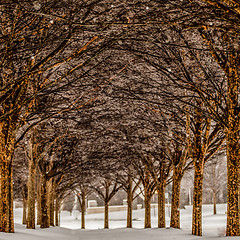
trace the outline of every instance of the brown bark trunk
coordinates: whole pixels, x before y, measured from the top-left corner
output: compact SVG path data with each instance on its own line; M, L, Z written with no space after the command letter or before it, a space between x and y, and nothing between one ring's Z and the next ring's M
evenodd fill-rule
M36 166L33 160L34 159L29 159L29 168L28 185L28 198L27 202L28 208L27 227L29 229L35 229L35 187L36 181L35 183L36 177Z
M55 203L55 225L58 226L59 226L59 210L60 206L59 205L59 201L57 197L55 200L56 205Z
M9 165L9 171L8 169L9 175L8 181L9 189L8 201L9 207L9 232L12 233L14 232L14 223L13 206L13 169L12 162L12 158L11 156L11 161Z
M22 223L23 225L27 224L27 201L25 197L23 197L23 210Z
M107 229L109 228L109 202L105 202L105 206L104 217L104 228Z
M236 52L231 42L225 41L228 45L228 52L226 56L225 55L227 61L225 65L218 57L215 51L212 50L212 44L207 35L202 30L201 32L202 36L208 43L210 47L210 51L212 55L223 70L227 77L227 105L226 109L227 121L226 135L227 155L227 174L228 180L227 187L228 191L227 202L227 221L226 236L240 236L240 225L239 221L240 219L239 214L240 202L239 179L239 125L240 127L239 121L240 115L238 110L239 104L239 63L238 52ZM227 36L224 37L227 39Z
M46 176L42 176L41 197L41 223L40 227L43 228L49 228L50 226L49 209L48 198L47 181L45 177Z
M145 193L144 204L145 202L145 228L151 228L151 196Z
M216 215L217 214L216 205L216 194L217 193L213 192L213 214Z
M41 223L41 183L42 185L41 180L41 176L42 175L38 174L38 178L37 191L37 225L40 225Z
M206 137L207 132L206 134L207 128L205 131L205 135L203 133L203 119L201 111L198 109L195 110L196 117L195 115L195 125L194 140L193 153L194 171L195 169L194 175L194 179L193 200L192 223L192 233L193 235L202 236L202 194L203 180L204 160L203 147L204 149L203 142L205 140L204 136ZM209 127L209 124L206 125ZM201 103L198 104L201 105Z
M6 161L6 157L2 156L1 169L1 220L0 231L3 232L9 232L9 205L8 201L9 187L7 179L8 179L8 161Z
M238 143L239 145L238 138L237 134L239 133L232 129L231 128L228 133L227 136L227 171L228 171L227 175L228 181L227 185L228 191L227 200L228 198L227 205L227 224L226 235L229 236L238 236L240 235L239 224L239 164L238 147L239 149ZM233 131L231 132L230 132L231 129Z
M0 157L1 171L0 183L1 191L1 197L0 201L1 201L0 207L1 207L0 211L1 215L0 222L0 231L3 232L7 232L9 233L14 232L13 211L13 190L12 169L12 161L13 147L11 150L11 146L6 147L5 145L4 147L2 142L1 144L1 153Z
M172 194L171 205L171 212L170 227L175 228L180 228L180 181L179 177L176 172L176 174L173 174Z
M49 212L50 222L50 226L54 226L54 199L55 191L54 186L52 178L49 182L49 194L48 192L49 196Z
M194 184L193 201L192 228L192 233L193 235L202 236L202 199L203 181L203 164L197 164L200 166L196 167L195 166Z
M240 168L239 159L239 111L236 109L239 105L239 68L238 58L235 54L235 51L232 51L229 55L229 67L227 72L228 80L228 89L227 93L228 101L228 128L226 133L227 153L227 177L228 181L227 186L228 190L227 197L227 221L226 236L240 236L239 209L239 198L240 200L239 192L239 166ZM231 51L232 47L230 46Z
M160 184L159 183L158 192L158 228L165 228L165 190L166 186L165 182Z
M86 195L85 191L83 191L81 197L82 197L81 206L81 228L84 229L85 229L85 217L86 203Z
M132 184L130 181L129 184L127 192L127 228L132 228L132 209L133 199L132 188Z

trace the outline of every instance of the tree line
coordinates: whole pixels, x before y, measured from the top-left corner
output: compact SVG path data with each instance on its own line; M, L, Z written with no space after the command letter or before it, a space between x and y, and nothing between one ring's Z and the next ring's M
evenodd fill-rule
M137 172L144 189L146 212L145 227L150 227L149 212L149 200L156 189L159 193L158 226L165 227L164 192L170 178L173 185L171 227L180 228L179 206L180 183L184 173L192 165L194 169L194 185L192 234L202 236L201 213L204 165L221 149L226 148L228 178L227 236L239 236L239 178L238 174L239 164L238 152L239 138L238 73L239 58L238 47L239 13L240 5L235 1L132 1L128 2L104 1L37 1L31 2L6 0L0 4L1 22L0 48L1 58L1 118L1 173L0 230L4 232L13 232L13 166L17 161L13 158L17 148L23 148L28 161L18 163L28 175L27 193L28 211L27 224L28 228L34 228L35 220L35 199L37 191L40 213L38 219L42 227L47 227L53 216L47 205L53 205L60 201L56 196L65 197L65 190L73 187L78 176L83 176L87 173L93 176L98 172L111 172L110 168L128 172L128 190L132 194L132 169ZM103 197L107 206L110 197L108 189ZM104 185L106 189L109 183L105 181ZM57 194L49 194L49 189Z

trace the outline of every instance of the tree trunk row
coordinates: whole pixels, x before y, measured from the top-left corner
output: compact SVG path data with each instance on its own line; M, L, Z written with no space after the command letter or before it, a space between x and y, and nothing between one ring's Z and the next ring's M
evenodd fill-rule
M54 226L54 210L55 212L55 222L57 227L59 224L58 214L59 212L59 204L55 196L55 192L54 185L51 180L48 180L43 176L38 180L37 195L35 191L36 187L36 167L30 167L28 186L28 197L26 206L27 212L27 217L26 222L27 224L27 228L31 229L35 229L35 208L36 196L37 198L37 224L42 228L49 228L50 226ZM23 224L25 221L23 217ZM56 205L55 203L56 200Z

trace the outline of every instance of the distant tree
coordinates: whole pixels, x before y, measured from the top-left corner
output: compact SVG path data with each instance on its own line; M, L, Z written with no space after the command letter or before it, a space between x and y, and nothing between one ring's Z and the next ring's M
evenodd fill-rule
M226 168L226 163L222 160L224 159L219 160L219 158L223 158L223 154L222 156L217 155L206 164L206 167L204 175L204 188L208 193L209 194L210 192L212 202L213 204L213 214L217 214L217 209L216 204L218 203L220 196L221 192L226 184L226 177L227 173Z
M98 183L93 183L92 188L96 191L99 196L104 202L104 228L109 228L109 203L112 198L117 192L121 187L122 186L118 183L117 179L113 179L109 178L109 176L104 177L106 178L99 178L99 179Z

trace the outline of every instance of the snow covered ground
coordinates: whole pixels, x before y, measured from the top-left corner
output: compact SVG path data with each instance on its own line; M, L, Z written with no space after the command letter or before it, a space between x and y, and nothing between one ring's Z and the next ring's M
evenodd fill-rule
M136 240L134 239L143 240L172 240L176 239L181 240L207 239L212 240L219 240L219 237L223 237L226 224L226 204L221 204L217 206L218 214L214 216L212 213L212 205L203 205L203 237L191 236L191 212L192 210L190 206L186 206L186 209L181 209L181 230L171 229L157 229L157 209L152 209L152 229L143 229L144 225L144 209L137 210L133 211L133 229L126 229L126 212L113 212L108 215L110 215L109 230L102 229L103 227L103 214L92 214L86 215L86 230L80 230L80 215L78 211L74 211L70 217L69 212L61 212L61 227L56 227L48 229L42 229L30 230L25 228L21 223L22 209L15 209L15 234L8 234L0 233L0 240L77 240L81 239L86 240ZM166 224L169 228L169 212L166 208ZM224 239L238 239L240 237L224 237Z

